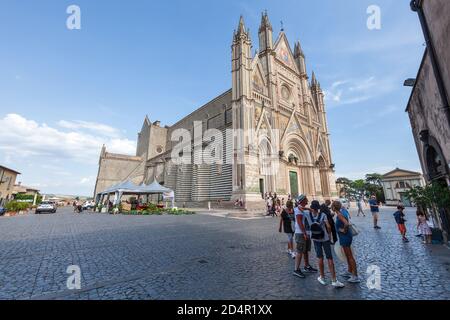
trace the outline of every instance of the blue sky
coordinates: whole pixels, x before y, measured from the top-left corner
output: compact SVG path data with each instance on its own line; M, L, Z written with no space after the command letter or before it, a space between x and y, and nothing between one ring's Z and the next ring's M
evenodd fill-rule
M231 87L231 38L242 13L250 30L255 50L258 46L257 34L261 12L267 9L277 38L282 21L291 46L299 39L306 54L308 73L314 70L325 91L333 156L337 175L358 178L369 172L386 172L396 167L415 170L420 168L405 107L411 90L402 86L405 79L416 75L424 50L424 41L417 16L409 8L409 0L348 0L214 1L198 0L184 1L42 0L38 1L0 0L0 163L20 171L22 184L38 186L43 192L92 195L101 145L106 142L109 150L132 153L145 115L169 125ZM66 9L71 3L81 7L81 30L67 30L66 25ZM368 6L374 4L381 8L382 29L370 31L366 26Z

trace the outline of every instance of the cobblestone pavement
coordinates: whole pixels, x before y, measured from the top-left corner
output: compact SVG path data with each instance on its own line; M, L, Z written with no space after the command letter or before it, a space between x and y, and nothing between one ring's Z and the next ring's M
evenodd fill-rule
M347 284L345 288L338 290L318 284L316 275L309 275L305 280L292 277L293 262L285 253L285 236L277 232L279 220L272 218L241 220L204 215L182 216L129 216L98 214L75 214L68 209L60 209L56 215L32 215L0 218L0 299L409 299L450 299L449 249L442 246L425 246L414 235L414 211L408 211L408 230L411 242L404 245L396 228L392 215L392 209L383 209L381 226L383 230L377 231L372 228L370 218L353 218L363 233L354 239L358 265L363 281L360 285ZM380 266L382 275L382 290L368 290L366 283L366 268L373 264ZM81 291L68 291L66 284L68 275L65 271L69 265L79 265L82 273ZM337 269L343 273L345 266L337 261Z

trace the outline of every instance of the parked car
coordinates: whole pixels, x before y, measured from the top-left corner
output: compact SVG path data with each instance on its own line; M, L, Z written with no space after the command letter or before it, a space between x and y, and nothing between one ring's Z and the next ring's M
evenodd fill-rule
M344 198L340 198L339 200L341 203L343 208L348 209L346 210L350 209L350 201L348 199Z
M55 204L54 203L45 201L46 202L42 202L41 204L37 206L35 213L37 214L44 213L56 213L56 211L57 209Z
M92 201L87 201L83 204L82 209L83 210L90 210L94 209L95 205L96 204Z
M6 213L6 209L2 206L0 206L0 216L2 216Z

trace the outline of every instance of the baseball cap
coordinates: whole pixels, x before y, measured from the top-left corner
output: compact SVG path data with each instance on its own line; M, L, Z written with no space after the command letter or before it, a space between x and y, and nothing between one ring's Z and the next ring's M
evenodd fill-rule
M319 210L320 209L320 205L319 201L315 200L311 202L310 208L315 210Z

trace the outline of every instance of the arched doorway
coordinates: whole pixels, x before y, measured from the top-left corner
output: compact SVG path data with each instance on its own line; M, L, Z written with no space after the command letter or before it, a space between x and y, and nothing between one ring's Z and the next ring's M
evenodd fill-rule
M424 145L423 155L426 168L428 181L434 184L439 184L447 188L450 184L450 172L447 160L444 155L438 141L434 137L429 135L429 130L420 132L420 138ZM450 208L438 208L438 214L442 227L447 234L450 234Z
M310 151L306 143L301 136L296 133L292 133L285 138L282 147L284 151L284 158L286 162L286 170L285 175L287 180L286 183L286 188L293 198L294 197L302 193L308 195L313 195L313 182L312 178L313 174L312 169L313 165Z
M277 168L278 158L277 154L276 154L268 137L264 135L259 137L258 148L258 155L259 179L258 183L259 185L259 190L262 195L269 192L276 193L276 184L275 186Z

